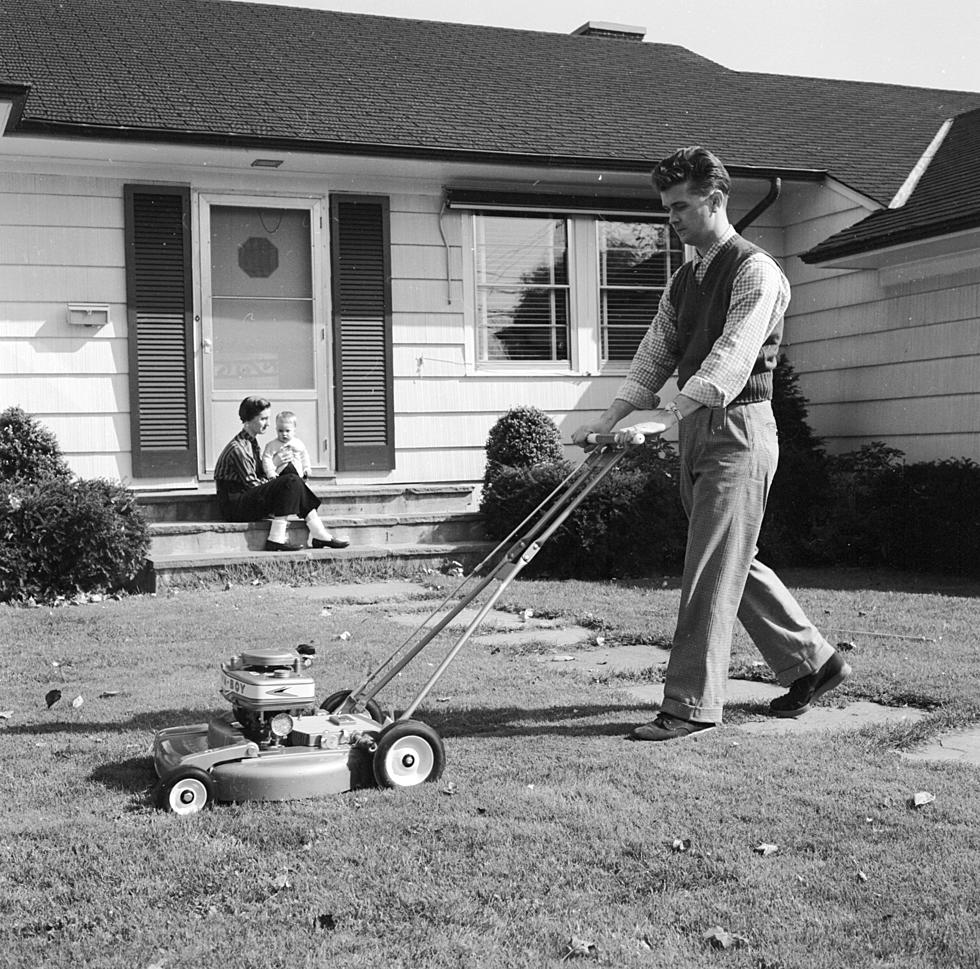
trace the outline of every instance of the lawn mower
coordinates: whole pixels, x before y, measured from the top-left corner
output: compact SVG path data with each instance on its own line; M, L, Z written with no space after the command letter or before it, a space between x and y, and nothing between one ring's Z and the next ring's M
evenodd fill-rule
M178 815L194 814L215 802L282 801L339 793L366 786L405 788L436 780L446 765L443 742L435 729L414 717L416 710L516 576L632 445L641 444L666 430L664 424L649 421L606 435L590 435L589 443L595 446L581 463L505 538L364 681L353 689L334 692L317 706L314 682L297 650L259 647L242 650L221 665L220 693L232 706L206 723L164 728L155 734L153 749L158 805ZM489 588L488 596L416 696L398 716L384 714L375 697L448 626L459 613Z

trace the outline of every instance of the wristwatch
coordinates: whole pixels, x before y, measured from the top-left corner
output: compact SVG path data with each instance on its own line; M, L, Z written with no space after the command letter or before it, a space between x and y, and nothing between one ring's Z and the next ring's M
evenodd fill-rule
M678 424L683 420L683 416L677 406L675 401L672 400L666 405L666 409L674 416Z

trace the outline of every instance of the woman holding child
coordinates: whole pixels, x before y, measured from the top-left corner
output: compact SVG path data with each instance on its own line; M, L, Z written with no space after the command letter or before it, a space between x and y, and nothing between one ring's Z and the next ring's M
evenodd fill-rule
M264 467L256 438L267 430L270 419L270 401L257 397L247 397L240 403L239 416L243 425L242 430L225 446L215 465L215 478L220 512L227 521L245 522L272 517L269 535L264 547L266 551L299 551L303 547L287 543L287 524L290 514L305 519L312 548L344 548L350 540L335 538L326 529L317 511L321 502L306 484L291 461L284 463L277 477L270 477Z

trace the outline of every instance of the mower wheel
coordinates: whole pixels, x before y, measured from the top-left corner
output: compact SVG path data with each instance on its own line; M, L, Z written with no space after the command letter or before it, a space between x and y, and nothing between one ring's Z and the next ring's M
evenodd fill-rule
M340 706L345 701L351 696L352 691L348 690L342 690L334 693L327 697L319 708L328 712L335 712ZM379 724L383 723L385 718L380 706L372 699L364 704L366 712Z
M434 781L441 775L445 765L445 754L442 740L434 729L423 722L412 720L394 722L381 732L373 758L374 775L379 786L388 788L417 786L422 783Z
M189 815L214 806L214 782L208 772L196 767L178 767L160 782L158 790L158 806L178 815Z

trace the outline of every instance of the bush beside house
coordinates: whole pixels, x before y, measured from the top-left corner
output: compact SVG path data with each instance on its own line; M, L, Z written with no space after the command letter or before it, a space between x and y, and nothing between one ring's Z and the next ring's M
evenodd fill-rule
M829 456L809 425L806 404L793 369L783 357L775 372L773 405L779 431L780 457L760 538L760 558L775 566L855 565L980 576L980 465L966 458L905 465L903 453L878 441L846 454ZM681 570L687 527L677 492L677 453L669 442L661 442L630 451L579 507L531 563L529 573L559 577L606 578ZM572 464L553 456L561 441L555 423L534 408L519 408L505 414L490 432L481 508L490 538L502 540L530 514L570 472Z
M73 479L52 433L18 407L12 407L0 414L0 563L0 601L52 600L60 596L119 590L129 585L143 566L149 547L149 532L132 492L118 484L102 479Z

